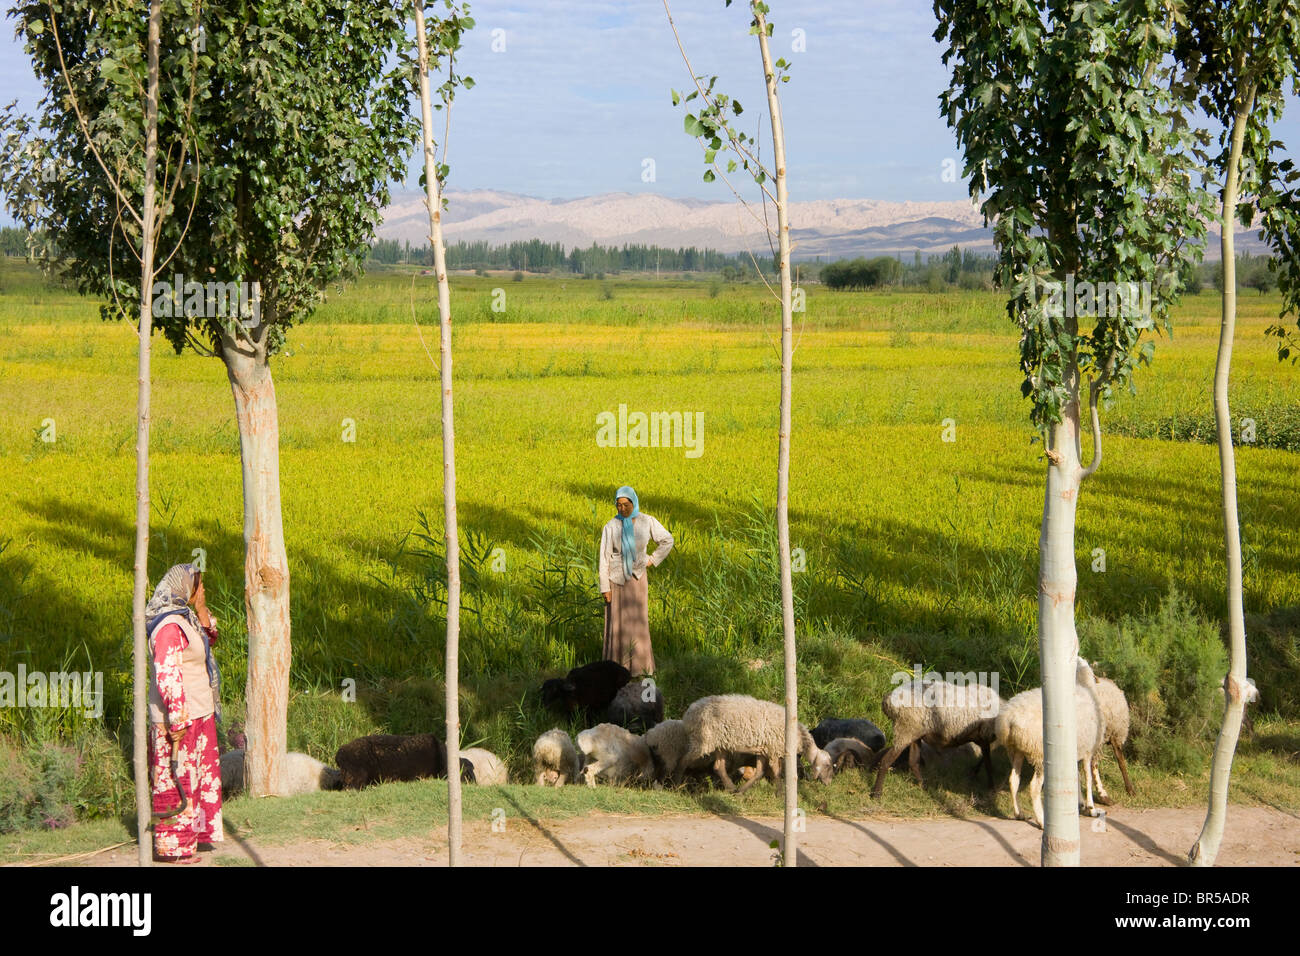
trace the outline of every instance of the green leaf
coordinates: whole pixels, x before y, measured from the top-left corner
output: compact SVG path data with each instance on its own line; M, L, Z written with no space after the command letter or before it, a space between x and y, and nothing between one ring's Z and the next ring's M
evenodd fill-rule
M675 107L680 103L680 96L676 90L670 90L672 98L672 103Z
M705 169L703 176L703 180L706 182L713 182L716 178L715 174L712 169Z
M696 137L704 135L707 131L705 127L695 115L688 113L684 118L684 128L686 133L691 136Z

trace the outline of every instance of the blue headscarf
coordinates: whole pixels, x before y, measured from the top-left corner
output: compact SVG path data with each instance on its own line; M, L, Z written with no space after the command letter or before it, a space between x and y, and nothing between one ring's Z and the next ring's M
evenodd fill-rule
M626 497L632 502L633 508L630 514L626 517L616 514L622 525L621 537L623 565L627 577L632 577L635 547L634 520L639 514L639 501L635 492L630 486L621 486L616 492L614 501L621 497Z
M222 721L222 711L220 703L220 676L206 630L202 626L196 614L188 605L197 587L200 575L198 568L192 564L174 565L161 579L145 609L146 625L151 652L157 626L166 618L172 615L178 615L187 619L199 634L204 647L206 668L212 690L217 723Z

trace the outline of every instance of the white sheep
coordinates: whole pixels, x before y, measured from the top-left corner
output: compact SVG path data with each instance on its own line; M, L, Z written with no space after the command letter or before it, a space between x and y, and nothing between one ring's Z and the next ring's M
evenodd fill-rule
M1018 803L1018 791L1022 762L1028 760L1036 769L1029 785L1035 825L1042 827L1043 809L1041 794L1044 776L1042 688L1036 688L1017 695L1002 707L995 721L996 742L1006 749L1011 759L1010 787L1014 814L1017 819L1024 819ZM1105 724L1097 698L1092 689L1095 685L1095 678L1087 662L1078 658L1075 691L1077 760L1083 762L1086 784L1086 805L1089 816L1095 813L1090 767L1093 756L1100 748L1105 737Z
M589 787L595 787L598 778L613 784L644 782L648 783L654 780L655 770L653 757L643 738L615 724L603 723L578 733L577 744L586 761L581 773Z
M469 761L473 767L475 783L479 785L495 785L508 783L508 772L503 762L494 754L482 748L471 748L459 752L461 759Z
M1123 752L1130 730L1130 715L1128 703L1122 690L1112 681L1106 678L1097 678L1093 689L1098 701L1105 728L1104 738L1112 747L1128 794L1132 796L1136 792L1129 777ZM1099 747L1093 755L1090 769L1097 792L1097 801L1105 805L1112 803L1104 787L1099 770L1100 760L1104 748Z
M289 751L285 758L282 777L283 787L279 795L290 796L323 790L340 789L341 776L339 771L303 753ZM245 749L229 750L220 756L220 773L223 794L231 795L245 789Z
M779 778L785 751L785 707L745 695L730 694L701 698L690 705L681 719L689 742L683 761L686 766L705 759L710 760L724 788L731 792L735 787L727 773L726 762L728 756L747 754L757 758L754 775L737 791L743 793L767 770L773 779ZM816 745L806 727L799 723L799 753L810 763L813 777L822 782L829 782L833 774L832 760Z
M922 742L939 749L973 743L980 746L987 777L992 787L991 749L994 738L994 720L1004 703L994 689L982 684L960 685L944 681L919 679L895 687L882 701L883 712L893 721L894 745L878 759L878 769L872 792L872 799L879 799L883 792L885 775L906 748L909 752L909 766L918 783L923 785L920 769L920 746Z
M686 770L682 765L689 742L682 720L675 719L663 721L648 730L643 738L650 750L656 766L657 778L662 781L673 780Z
M676 783L688 774L712 771L712 758L706 757L691 762L685 760L689 739L681 719L663 721L647 731L643 738L650 749L655 762L656 780L667 783ZM756 775L756 768L742 765L749 755L729 755L728 773L739 773L747 780Z
M563 786L566 782L575 781L580 771L579 758L573 741L567 732L558 728L553 728L540 736L533 746L533 758L537 785Z

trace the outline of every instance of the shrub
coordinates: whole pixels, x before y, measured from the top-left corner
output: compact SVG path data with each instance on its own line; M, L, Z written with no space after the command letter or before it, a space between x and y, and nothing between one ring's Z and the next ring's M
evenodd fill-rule
M77 771L75 754L69 749L52 743L46 743L23 752L6 739L0 738L0 833L39 828L56 829L69 825L74 819L74 811L68 800Z
M1202 768L1218 729L1223 709L1222 682L1227 670L1227 652L1217 626L1206 619L1190 599L1171 589L1155 612L1126 616L1117 622L1094 619L1080 622L1081 653L1096 661L1098 673L1115 681L1127 695L1131 713L1130 747L1135 759L1174 772L1196 772Z

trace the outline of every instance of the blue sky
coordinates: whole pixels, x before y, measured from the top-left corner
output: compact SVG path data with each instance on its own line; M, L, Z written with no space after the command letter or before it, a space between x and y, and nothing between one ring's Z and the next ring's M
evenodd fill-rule
M487 188L548 198L564 198L620 191L728 200L732 196L722 183L704 184L699 146L682 132L683 109L672 107L669 90L686 88L690 81L668 25L661 0L562 0L528 3L475 0L471 10L476 22L460 61L478 85L456 99L450 141L451 189ZM782 90L793 200L842 198L936 200L966 199L965 183L942 181L943 160L960 157L952 135L938 114L937 95L946 83L930 0L846 0L792 3L772 0L773 55L793 61L792 79ZM764 105L760 65L742 1L727 8L718 0L678 0L671 8L696 72L720 75L718 87L741 100L751 134ZM0 86L31 113L40 93L7 19L0 29ZM1300 141L1300 105L1291 97L1287 117L1274 133L1288 142ZM643 160L655 161L655 182L642 182ZM806 50L792 51L794 29L803 30ZM770 132L763 126L764 155L770 154Z

